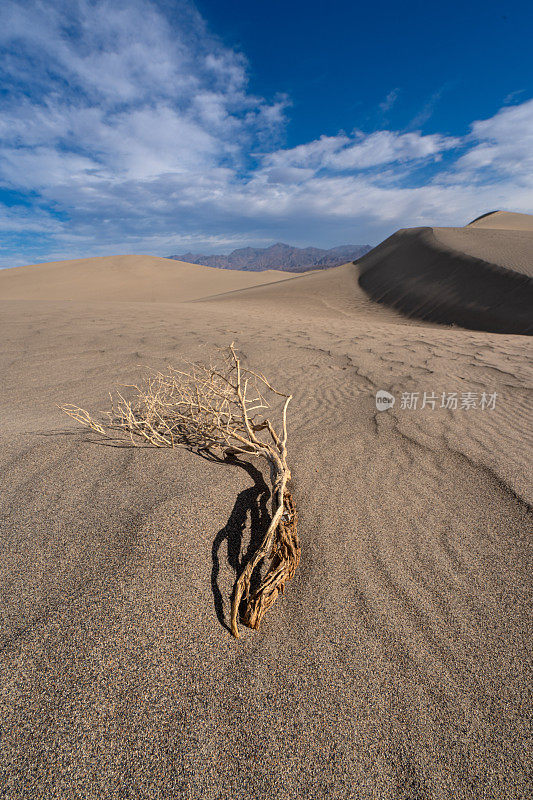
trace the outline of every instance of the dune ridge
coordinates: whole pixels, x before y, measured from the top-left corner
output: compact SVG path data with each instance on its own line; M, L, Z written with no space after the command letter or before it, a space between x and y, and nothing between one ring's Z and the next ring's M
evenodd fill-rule
M270 270L261 272L229 271L159 257L142 255L121 255L71 260L0 270L0 296L4 299L35 299L57 301L99 300L104 301L184 302L203 296L207 286L212 293L226 291L290 278L293 274Z
M473 227L506 230L518 230L533 231L533 214L500 211L496 210L482 215L469 223L467 227Z
M372 299L393 307L408 315L447 324L455 324L468 328L503 333L531 334L533 330L533 265L531 257L533 250L533 232L474 228L426 228L401 229L357 262L360 272L359 283Z

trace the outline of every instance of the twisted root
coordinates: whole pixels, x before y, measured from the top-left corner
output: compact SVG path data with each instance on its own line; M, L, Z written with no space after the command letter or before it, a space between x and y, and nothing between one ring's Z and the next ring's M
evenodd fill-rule
M269 568L260 585L253 595L248 595L249 585L245 589L246 608L241 617L243 624L253 629L257 630L264 615L274 603L279 593L283 594L285 583L293 577L300 560L300 548L297 533L297 514L291 492L285 489L283 514L277 527L270 554L271 562Z

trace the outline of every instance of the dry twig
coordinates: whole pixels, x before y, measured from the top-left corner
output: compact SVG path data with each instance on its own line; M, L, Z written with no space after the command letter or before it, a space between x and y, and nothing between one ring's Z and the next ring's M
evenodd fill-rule
M103 425L92 418L88 412L74 405L60 405L61 410L103 436L107 430L117 429L128 433L134 445L142 440L158 447L185 447L197 452L217 450L226 456L245 455L265 457L270 466L272 489L272 519L260 545L247 564L235 584L231 610L231 630L234 636L239 637L237 621L242 600L245 607L241 614L241 621L250 628L258 629L262 618L286 583L293 576L299 562L300 552L297 534L297 516L291 494L287 486L291 474L287 464L287 409L292 397L274 389L263 374L244 368L233 343L228 347L222 367L190 364L187 372L170 368L167 374L157 372L142 385L129 387L137 391L136 401L129 401L121 393L115 401L111 396L111 410L103 413L108 421ZM267 400L268 396L284 398L281 413L281 433L277 432L263 411L272 407ZM250 595L251 578L254 570L265 557L270 559L269 567L257 590Z

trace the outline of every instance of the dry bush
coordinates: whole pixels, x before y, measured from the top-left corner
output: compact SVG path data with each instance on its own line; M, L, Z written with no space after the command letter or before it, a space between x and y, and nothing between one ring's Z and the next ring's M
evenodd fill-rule
M294 573L300 558L297 530L297 516L292 497L287 485L291 477L287 463L287 408L292 397L274 389L264 375L243 367L233 343L226 350L222 365L189 364L188 372L170 368L166 374L158 372L142 384L129 387L136 391L136 398L130 402L119 392L115 401L111 396L111 411L103 412L106 420L102 425L86 411L69 403L59 407L70 416L105 437L111 429L128 433L134 445L143 441L159 447L185 447L196 452L211 451L227 456L242 455L264 457L269 464L272 487L272 519L260 545L246 565L235 584L231 610L231 631L235 637L239 637L237 621L242 600L241 620L247 627L258 629L262 618ZM281 429L279 434L264 413L276 398L281 398ZM257 590L250 594L252 573L264 558L270 558L269 566Z

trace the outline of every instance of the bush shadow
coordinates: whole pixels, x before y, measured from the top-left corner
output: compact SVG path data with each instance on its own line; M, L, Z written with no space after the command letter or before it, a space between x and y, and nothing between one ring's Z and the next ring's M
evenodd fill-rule
M245 567L261 544L271 520L267 505L271 492L261 471L250 462L242 460L235 455L218 455L208 448L198 448L191 446L184 448L208 461L239 467L248 473L253 480L254 484L238 494L226 525L217 533L212 546L212 560L211 583L216 616L222 626L231 632L231 628L225 620L223 597L218 584L220 569L219 551L225 540L227 544L227 562L236 575L231 596L233 600L237 581ZM103 447L154 449L151 443L134 443L117 436L103 436L87 431L83 432L59 429L38 433L42 436L71 436L82 439L85 443ZM250 580L250 595L260 586L262 561L255 568ZM250 541L246 552L240 556L246 529L250 528ZM246 602L244 597L241 604L243 610Z
M212 565L211 582L215 611L220 624L229 631L230 627L225 619L223 599L218 583L220 568L219 552L224 542L227 541L227 563L235 573L235 581L232 594L233 599L236 583L243 570L260 545L271 521L267 506L271 493L260 470L250 463L233 456L225 459L226 462L244 469L254 481L253 485L239 493L226 525L217 534L212 545ZM250 588L250 594L258 588L261 578L260 569L262 564L258 564L252 576ZM247 527L250 527L250 543L245 553L240 556Z

